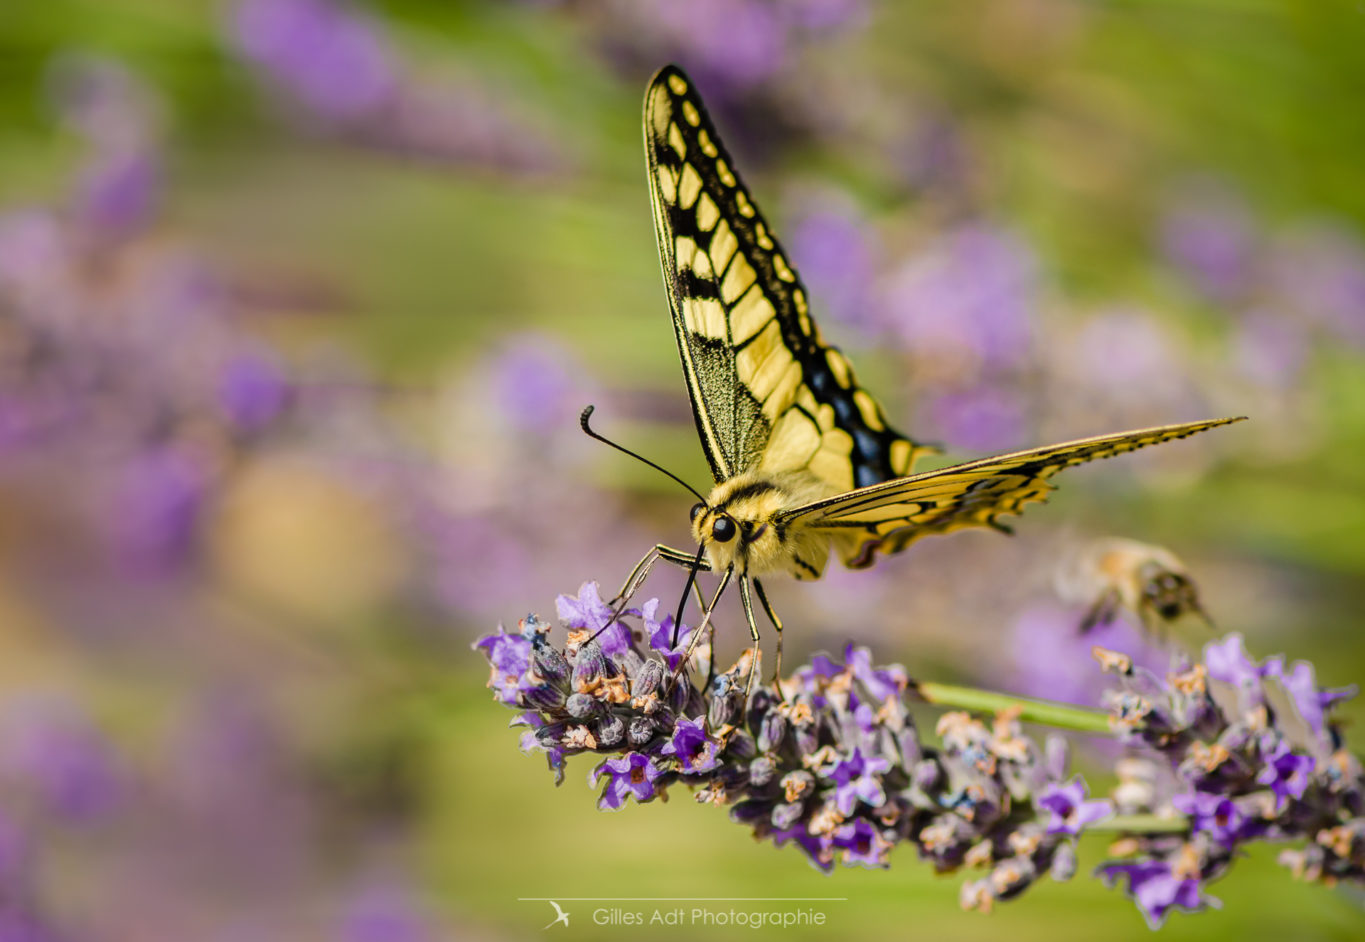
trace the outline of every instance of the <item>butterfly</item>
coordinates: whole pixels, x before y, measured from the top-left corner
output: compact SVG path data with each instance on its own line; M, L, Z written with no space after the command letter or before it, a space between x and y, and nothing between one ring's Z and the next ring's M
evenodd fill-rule
M644 102L644 137L657 243L677 344L697 430L716 485L691 510L691 533L699 548L695 554L659 544L634 569L617 599L630 599L658 559L690 567L689 589L698 569L720 573L720 582L691 641L694 646L727 585L736 580L754 646L760 640L750 586L778 633L774 678L780 675L782 625L759 580L777 574L817 580L833 553L849 568L863 568L925 536L984 526L1010 532L998 519L1048 495L1052 476L1068 467L1192 435L1242 418L1225 418L1101 435L914 474L916 459L936 450L891 428L877 400L859 384L846 357L824 341L811 317L806 289L776 236L746 188L687 74L669 65L651 79ZM754 676L751 661L745 689L746 697Z

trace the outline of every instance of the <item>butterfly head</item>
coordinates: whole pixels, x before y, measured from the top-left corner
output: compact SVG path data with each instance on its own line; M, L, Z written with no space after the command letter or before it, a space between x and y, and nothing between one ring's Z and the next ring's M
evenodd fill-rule
M785 571L802 578L812 578L823 565L826 553L817 546L806 549L804 535L780 524L777 516L791 503L793 495L783 482L772 476L749 472L719 483L705 501L697 504L691 510L692 537L706 549L707 558L714 572L733 567L737 573L759 576L772 572Z

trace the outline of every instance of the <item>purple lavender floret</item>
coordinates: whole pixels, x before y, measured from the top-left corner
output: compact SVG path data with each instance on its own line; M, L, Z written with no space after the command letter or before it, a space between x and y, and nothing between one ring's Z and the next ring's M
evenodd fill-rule
M643 620L644 629L648 635L651 650L660 655L669 671L677 668L688 648L693 629L684 623L677 630L676 645L674 641L674 616L666 613L660 621L654 618L659 606L658 599L651 599L641 606L639 612Z
M584 582L580 588L578 596L560 595L555 602L561 621L571 628L583 629L595 633L607 627L612 620L613 608L601 600L596 582ZM619 654L631 646L630 633L623 623L617 621L597 638L605 654Z
M1108 864L1100 868L1100 875L1111 885L1122 877L1127 879L1127 893L1133 898L1151 928L1159 928L1172 907L1194 912L1209 906L1220 907L1219 901L1204 895L1197 871L1182 869L1165 860L1134 862Z
M880 807L887 800L882 784L882 776L890 769L891 761L880 757L864 757L860 749L855 748L851 757L839 760L832 766L829 775L837 784L834 796L834 803L840 814L846 817L850 816L860 801L873 808Z
M1205 663L1210 679L1228 684L1245 697L1261 701L1261 681L1265 674L1265 668L1253 660L1246 652L1243 637L1233 632L1220 641L1209 643L1205 649Z
M607 782L598 801L599 808L606 810L617 810L623 807L627 798L632 797L638 802L650 801L663 790L655 784L666 773L650 756L637 752L630 752L606 760L595 768L589 777L589 784L593 786L605 775Z
M476 649L483 651L492 668L488 686L495 691L495 697L501 702L511 705L517 705L520 694L529 688L528 672L530 667L531 643L523 634L507 634L500 625L497 633L483 636L474 645Z
M1035 804L1052 814L1047 826L1047 833L1077 835L1088 825L1111 815L1114 810L1113 803L1107 800L1087 800L1088 789L1084 781L1078 776L1065 785L1055 784L1049 785L1039 793Z
M1261 758L1263 765L1257 775L1256 781L1271 788L1275 796L1276 810L1282 810L1290 799L1302 798L1309 785L1310 775L1317 763L1312 757L1295 753L1284 740L1269 736L1266 741L1274 744L1267 748L1263 747Z
M683 771L687 773L700 773L709 772L718 767L720 744L705 732L703 719L690 720L683 718L678 718L672 736L659 750L662 755L675 757L680 763Z
M1208 833L1214 841L1223 847L1230 849L1239 842L1257 836L1264 831L1264 823L1253 816L1250 810L1245 811L1231 798L1226 795L1197 791L1172 796L1171 805L1187 818L1193 833Z

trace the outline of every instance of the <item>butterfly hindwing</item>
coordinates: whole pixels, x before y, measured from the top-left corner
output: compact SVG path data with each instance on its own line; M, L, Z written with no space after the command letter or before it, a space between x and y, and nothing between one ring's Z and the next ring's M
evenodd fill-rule
M1002 514L1019 514L1026 502L1043 500L1054 486L1048 479L1065 468L1187 436L1240 419L1230 418L1158 427L1101 436L974 461L852 491L797 507L779 514L781 522L798 523L829 532L846 565L855 568L871 564L875 551L893 553L920 537L975 526L1005 527L996 519Z
M890 429L876 400L858 385L844 355L824 343L811 320L804 286L738 175L689 78L671 65L658 72L646 92L644 132L657 239L676 335L698 430L717 483L752 469L774 472L807 470L839 491L908 475L917 456L931 450Z

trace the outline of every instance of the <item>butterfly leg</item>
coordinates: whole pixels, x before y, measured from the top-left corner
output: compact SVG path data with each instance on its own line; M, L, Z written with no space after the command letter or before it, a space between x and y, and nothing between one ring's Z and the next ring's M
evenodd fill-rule
M722 594L727 587L733 574L733 568L727 568L723 574L709 606L703 606L703 618L693 633L683 656L674 672L675 679L683 671L686 665L690 660L699 642L710 623L711 615ZM708 673L708 683L710 678L710 674L714 667L714 652L711 658L712 665Z
M746 576L741 576L739 582L742 605L751 634L753 649L744 691L744 702L747 706L755 675L758 671L758 664L760 649L760 639L753 608L750 590L750 579Z
M700 554L693 555L659 543L641 559L632 570L619 592L608 604L613 607L613 614L599 634L616 621L624 611L630 600L639 590L657 562L662 560L690 569L689 584L695 586L694 577L698 569L709 571L710 566ZM704 607L703 597L697 587L697 602ZM675 622L681 619L681 608ZM675 624L675 645L677 628Z
M659 543L648 552L634 567L617 595L611 600L611 604L629 600L639 589L656 563L662 560L686 568L698 568L702 571L710 571L710 566L703 557L698 564L696 554L675 549Z
M783 624L773 608L760 581L754 578L753 583L760 602L768 618L775 628L776 634L776 641L775 664L772 677L780 698L781 694L780 684L783 646Z

